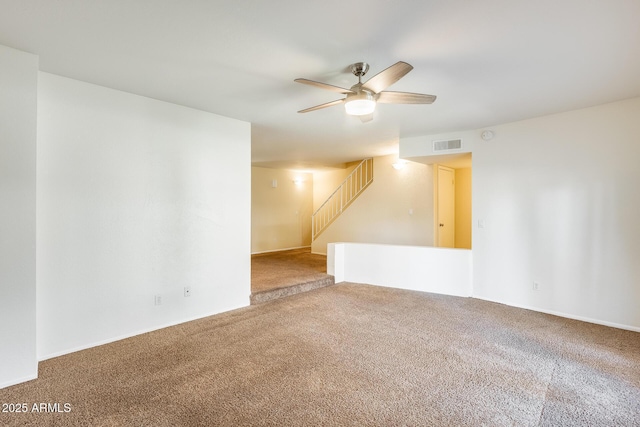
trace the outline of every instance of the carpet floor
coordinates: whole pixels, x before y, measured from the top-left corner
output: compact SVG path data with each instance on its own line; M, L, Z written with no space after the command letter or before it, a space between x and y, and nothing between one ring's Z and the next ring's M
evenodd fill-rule
M0 404L25 404L26 413L0 413L0 425L67 426L381 426L640 426L640 334L566 319L479 300L354 284L342 283L191 322L41 362L39 379L0 390ZM33 407L43 404L60 412L33 412Z

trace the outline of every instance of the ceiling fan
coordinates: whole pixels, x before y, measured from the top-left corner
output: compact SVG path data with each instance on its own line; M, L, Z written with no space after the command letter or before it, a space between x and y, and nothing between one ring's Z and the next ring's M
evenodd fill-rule
M363 122L371 120L377 103L404 104L432 104L437 96L424 94L403 92L386 91L384 90L403 77L414 68L410 64L400 61L377 74L364 83L360 80L369 71L369 65L364 62L358 62L351 65L351 72L358 77L358 82L349 89L302 78L297 78L293 81L344 94L345 98L329 102L298 111L299 114L317 110L344 103L347 114L359 116Z

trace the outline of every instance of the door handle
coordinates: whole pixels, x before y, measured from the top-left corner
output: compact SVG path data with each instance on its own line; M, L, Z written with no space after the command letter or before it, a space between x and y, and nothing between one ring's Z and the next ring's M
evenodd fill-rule
M442 223L440 223L439 226L442 227L445 225Z

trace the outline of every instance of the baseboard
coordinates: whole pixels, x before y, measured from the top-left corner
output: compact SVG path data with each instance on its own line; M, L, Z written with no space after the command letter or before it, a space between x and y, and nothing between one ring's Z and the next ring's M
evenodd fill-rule
M2 383L0 383L0 389L1 389L19 384L29 381L34 380L38 378L38 374L36 373L35 375L31 375L14 380L8 382Z
M99 341L65 350L37 357L39 362L61 356L111 343L125 339L152 332L166 328L186 323L192 321L197 320L211 316L224 313L238 309L244 308L249 306L249 304L235 307L233 306L221 311L214 312L185 319L178 321L160 325L160 326L138 331L128 334L126 334Z
M638 327L611 322L580 316L570 314L551 310L547 310L535 307L520 304L516 304L473 295L470 297L477 299L497 303L542 313L556 316L600 325L620 329L636 332L640 332L640 327Z
M257 255L262 254L279 252L292 250L299 249L311 248L311 246L298 246L300 247L295 247L279 249L269 250L266 251L252 252L251 255Z

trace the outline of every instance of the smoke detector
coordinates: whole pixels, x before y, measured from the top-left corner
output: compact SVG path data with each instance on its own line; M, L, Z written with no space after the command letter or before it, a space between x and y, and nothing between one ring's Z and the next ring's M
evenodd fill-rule
M489 130L486 130L481 133L481 138L486 141L490 140L494 137L494 133L493 132Z

